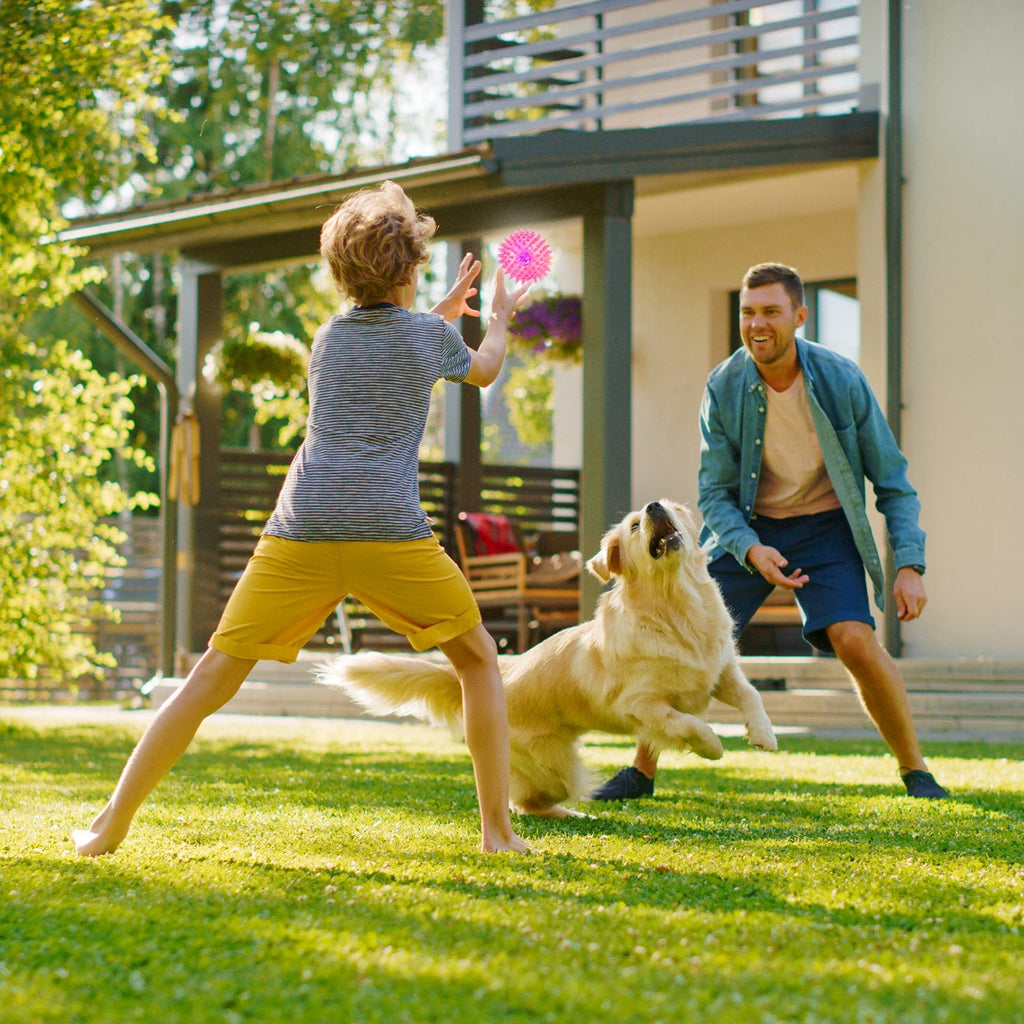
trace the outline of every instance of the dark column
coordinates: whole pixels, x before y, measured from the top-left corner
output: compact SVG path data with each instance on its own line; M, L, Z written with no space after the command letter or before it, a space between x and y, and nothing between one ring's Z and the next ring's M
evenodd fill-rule
M180 282L178 313L178 351L177 384L180 398L179 413L191 409L198 419L200 432L200 497L196 507L178 503L178 546L177 635L181 653L204 650L222 609L219 563L219 505L220 396L217 390L204 379L201 371L204 359L222 332L222 284L219 270L183 257L179 262Z
M458 497L461 510L476 510L480 507L482 419L481 389L471 385L463 385L461 389L460 404L460 461L458 477ZM462 317L461 326L464 339L470 348L477 349L482 341L483 333L482 318ZM481 238L463 240L462 253L472 252L479 258L483 244Z
M628 512L631 501L631 446L632 252L631 221L633 206L633 183L629 181L604 185L602 202L597 209L584 214L583 279L583 398L584 402L583 461L581 476L581 546L588 555L597 550L604 531ZM601 588L596 580L585 573L581 596L583 615L590 615Z
M904 184L902 96L902 4L897 0L888 0L888 98L885 122L885 226L886 230L887 396L886 413L888 422L898 445L902 440L903 388L902 344L903 299L902 295L903 237L903 192ZM892 548L888 541L883 551L883 558L887 597L884 615L886 647L891 656L900 657L903 649L901 625L892 593L896 570Z

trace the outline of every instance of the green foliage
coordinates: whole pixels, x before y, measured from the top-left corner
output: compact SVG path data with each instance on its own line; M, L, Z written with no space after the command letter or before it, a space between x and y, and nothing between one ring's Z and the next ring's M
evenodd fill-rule
M166 56L149 45L158 22L148 0L124 0L103 4L70 4L57 0L5 0L0 7L0 240L5 271L0 304L0 330L5 334L39 307L57 305L82 281L71 274L79 250L61 244L38 244L64 225L57 199L73 194L96 202L126 178L135 159L149 159L154 151L139 123L156 109L156 101L145 93L152 77L157 79L166 67Z
M522 444L529 446L550 445L552 438L552 419L554 408L554 381L550 363L545 356L531 351L519 353L516 358L510 359L504 387L508 418Z
M121 532L99 520L122 512L129 500L117 483L102 480L101 470L114 453L143 458L127 444L131 424L130 379L100 376L82 355L58 341L49 350L30 346L20 352L20 360L2 369L4 401L0 411L0 550L0 678L35 679L41 666L74 678L113 662L97 653L91 639L78 630L82 620L103 610L96 594L107 568L121 564L116 545L122 538Z
M481 856L469 758L464 747L425 727L363 722L210 718L191 751L152 795L121 851L97 862L75 860L69 838L105 800L141 725L86 727L40 717L37 730L0 714L0 807L5 827L0 843L0 998L5 1024L74 1020L86 1024L159 1016L162 1021L449 1021L755 1022L759 1024L987 1024L1013 1020L1024 996L1020 848L1024 783L1020 746L932 745L931 762L957 798L935 803L906 799L880 742L788 740L778 755L749 751L732 739L719 763L666 754L655 799L625 805L583 804L593 818L566 821L516 820L539 853L531 857ZM605 775L630 756L630 745L601 737L588 744L588 762Z
M443 31L443 3L360 0L164 0L163 9L174 22L172 74L161 96L178 117L160 132L156 173L146 177L166 197L316 173L335 173L355 163L400 159L387 114L395 114L395 69L409 64L419 48L437 43Z
M308 412L306 393L306 373L310 351L299 340L285 333L251 330L241 337L229 335L210 353L208 371L224 390L244 398L241 404L243 411L251 405L255 410L255 423L260 426L277 424L277 443L284 448L294 441L303 430Z
M26 332L26 321L39 310L57 307L74 291L98 279L101 271L76 267L81 251L55 238L62 225L60 200L71 192L96 201L125 181L135 161L153 153L142 123L156 109L147 87L166 67L166 57L150 44L161 23L147 0L73 4L50 0L5 0L0 6L0 255L5 271L0 277L0 527L0 677L33 677L41 666L73 676L102 666L92 643L76 631L106 568L117 564L116 532L96 521L123 508L128 499L117 485L103 480L103 466L114 454L133 460L137 455L126 443L132 412L127 383L98 373L78 351L60 340L42 341Z

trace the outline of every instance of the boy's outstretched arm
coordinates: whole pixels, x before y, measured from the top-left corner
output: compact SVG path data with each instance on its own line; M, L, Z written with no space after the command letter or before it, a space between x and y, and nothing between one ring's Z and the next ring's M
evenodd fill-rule
M508 319L528 292L530 285L525 284L510 293L506 289L503 271L499 268L495 275L494 294L492 299L487 331L478 349L472 352L472 361L470 370L465 379L465 383L481 387L487 386L497 378L505 357L506 347L506 334Z

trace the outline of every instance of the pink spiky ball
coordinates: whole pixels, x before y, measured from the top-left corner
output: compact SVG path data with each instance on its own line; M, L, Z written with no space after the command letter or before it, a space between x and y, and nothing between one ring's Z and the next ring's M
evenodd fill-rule
M527 230L517 230L509 234L501 243L498 250L498 262L505 274L518 282L533 284L545 277L551 268L552 252L550 245L539 233Z

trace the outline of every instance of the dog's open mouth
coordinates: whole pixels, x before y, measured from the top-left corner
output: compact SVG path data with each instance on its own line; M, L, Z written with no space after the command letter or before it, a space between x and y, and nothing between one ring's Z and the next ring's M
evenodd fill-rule
M684 546L684 538L669 518L656 517L652 519L653 530L649 545L649 551L651 558L656 560L660 558L668 551L675 551Z

